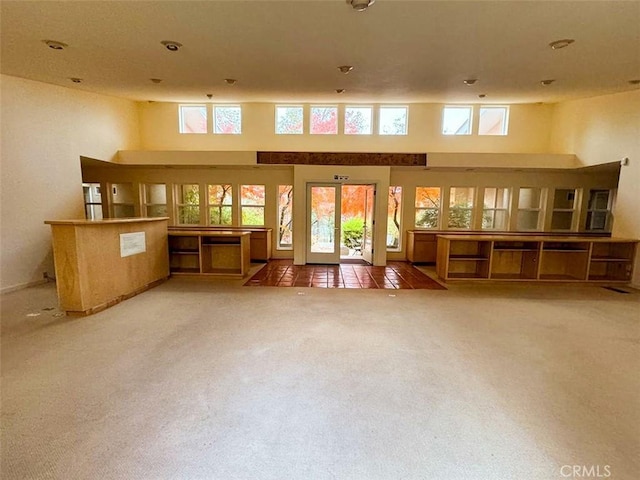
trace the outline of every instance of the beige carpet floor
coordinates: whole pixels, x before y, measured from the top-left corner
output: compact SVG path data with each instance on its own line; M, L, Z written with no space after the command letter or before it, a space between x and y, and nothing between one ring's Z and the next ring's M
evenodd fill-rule
M319 479L549 480L566 478L566 465L595 466L615 480L636 480L640 471L639 293L621 294L593 286L450 286L448 290L361 290L305 288L244 288L239 282L172 279L159 287L84 319L59 316L53 284L2 295L2 479Z

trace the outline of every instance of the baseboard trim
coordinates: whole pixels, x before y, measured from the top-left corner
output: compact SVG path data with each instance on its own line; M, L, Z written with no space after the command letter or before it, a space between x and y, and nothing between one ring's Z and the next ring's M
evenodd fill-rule
M21 290L27 288L50 282L48 279L42 279L36 281L19 284L7 287L0 289L0 294L4 294L13 292Z

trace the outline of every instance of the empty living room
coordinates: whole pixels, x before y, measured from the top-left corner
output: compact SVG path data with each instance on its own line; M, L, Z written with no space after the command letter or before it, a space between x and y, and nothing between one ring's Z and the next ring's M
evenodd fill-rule
M640 226L640 1L249 0L173 1L0 1L1 206L0 211L0 475L3 479L472 480L637 479L640 472Z

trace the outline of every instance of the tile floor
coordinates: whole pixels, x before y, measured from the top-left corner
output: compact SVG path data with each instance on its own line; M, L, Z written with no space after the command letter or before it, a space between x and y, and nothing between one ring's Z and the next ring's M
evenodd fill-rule
M407 262L390 262L384 267L348 264L334 265L314 265L294 266L291 260L272 260L246 282L244 286L271 286L370 289L446 289L441 285Z

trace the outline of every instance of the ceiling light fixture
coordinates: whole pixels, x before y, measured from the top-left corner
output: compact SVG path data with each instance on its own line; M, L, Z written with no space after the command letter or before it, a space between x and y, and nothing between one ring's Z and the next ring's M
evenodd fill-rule
M359 11L359 12L364 11L369 7L375 3L375 0L346 0L347 3L351 5L354 10Z
M182 44L178 42L165 40L160 42L163 45L167 48L167 50L174 52L179 50L182 46Z
M82 79L75 77L71 77L70 80L74 83L82 83Z
M346 74L347 74L353 70L353 66L349 65L343 65L337 67L341 73Z
M548 80L544 80L540 81L540 84L544 86L548 86L555 82L555 79L546 79Z
M156 78L151 78L150 81L155 84L158 84L162 82L162 79Z
M555 41L549 43L549 47L554 50L565 48L575 42L575 40L573 39L563 39Z
M213 95L214 94L209 94L211 93L207 94L206 95L208 99L212 99Z
M486 94L479 94L478 97L481 98L485 98L486 96Z
M43 44L44 43L50 48L56 50L64 50L68 45L62 42L51 40L43 40Z
M470 86L474 85L477 81L477 79L467 79L463 80L463 82L465 85Z
M347 90L343 89L336 89L336 93L341 94L342 94Z
M229 85L235 85L237 83L237 79L227 78L223 80L225 81L225 83Z

